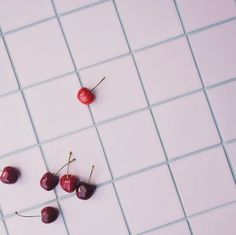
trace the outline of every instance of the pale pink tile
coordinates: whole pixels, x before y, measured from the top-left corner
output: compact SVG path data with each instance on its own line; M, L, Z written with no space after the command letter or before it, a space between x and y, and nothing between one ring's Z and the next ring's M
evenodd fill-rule
M7 235L3 222L0 220L0 234L3 235Z
M211 150L200 153L195 155L172 163L171 167L181 196L183 200L184 205L187 215L195 213L226 203L230 201L235 200L236 196L236 190L234 182L225 156L222 148L216 148Z
M177 0L177 4L179 8L182 17L184 21L184 24L187 30L188 31L203 27L232 17L236 16L236 5L234 0L206 0L208 1L202 0Z
M17 182L13 185L9 185L0 183L0 196L1 206L4 214L14 213L16 211L31 207L36 205L42 203L46 202L55 198L55 194L53 192L47 192L43 190L40 186L39 182L41 177L45 173L46 169L42 156L38 148L34 148L17 154L12 155L9 157L1 159L0 165L0 169L2 169L6 166L12 166L20 169L21 175Z
M10 1L0 0L0 20L3 31L7 31L35 22L54 15L53 7L52 6L50 0L43 0L39 1L35 0L20 0L22 1L12 0Z
M127 232L126 226L113 189L111 185L101 187L100 189L99 187L93 196L93 197L86 201L81 200L74 196L68 199L61 201L62 208L69 231L71 235L76 235L80 234L87 235L95 234L110 235L128 235L128 230Z
M236 214L236 207L235 203L222 208L220 208L215 210L198 216L191 219L190 218L192 228L193 228L194 235L221 235L225 234L230 235L235 235L236 231L236 226L235 222Z
M0 79L0 95L8 92L14 90L16 90L18 87L13 71L9 58L2 39L0 37Z
M116 60L111 61L107 63L85 70L81 71L81 75L84 86L89 88L93 88L98 81L105 75L106 79L100 86L96 88L95 92L97 97L95 101L91 106L92 111L96 122L102 121L113 117L145 107L147 105L143 91L132 59L130 56L126 56L126 57Z
M56 20L50 20L50 21L25 29L10 35L6 36L7 43L11 54L13 58L18 75L21 82L22 86L26 86L32 84L66 73L74 70L68 50L65 43L59 26Z
M171 158L191 152L216 144L220 142L216 128L214 123L207 103L203 93L196 93L196 94L175 100L153 108L154 116L155 114L156 122L158 127L167 152L169 158Z
M236 96L236 82L232 82L210 90L209 89L208 93L211 104L217 121L219 125L220 130L224 140L226 141L229 140L236 138L236 128L235 124L236 116L236 108L235 104Z
M131 45L132 49L137 49L175 36L182 34L182 28L174 5L173 1L169 0L158 0L160 1L152 0L147 1L145 0L136 0L135 3L131 0L116 0L116 2L121 19L128 37L129 42Z
M226 145L226 147L230 160L231 164L232 164L235 176L236 176L236 143L232 143L228 145Z
M89 176L92 165L96 166L95 167L91 180L92 183L97 184L102 183L111 179L111 178L107 164L96 132L94 128L93 128L71 135L67 137L63 138L44 144L43 148L50 171L55 172L68 161L69 150L73 152L73 156L77 160L70 165L70 170L71 174L75 174L79 177L81 181L87 181ZM57 187L59 196L68 194L59 187ZM59 176L66 174L66 168L60 172Z
M59 79L55 80L26 90L25 93L33 118L35 124L41 140L49 139L84 127L88 126L92 124L91 118L87 107L79 103L76 97L77 90L80 88L77 79L76 75L70 75Z
M61 18L62 24L69 42L76 63L78 67L82 67L90 65L124 53L128 52L128 48L120 25L114 8L112 2L107 2L94 7L89 8L82 11L76 12Z
M0 140L1 138L0 145L0 155L31 145L36 143L36 141L32 127L21 95L20 92L12 95L7 96L0 99L0 108L1 112L0 119Z
M32 234L37 235L42 235L42 234L46 235L52 234L63 235L67 235L66 229L62 218L61 214L60 214L56 221L50 224L45 224L41 222L41 218L37 217L33 218L24 218L17 216L9 217L6 221L7 226L9 231L9 234L13 235L28 235ZM41 215L41 211L43 208L43 206L41 207L36 209L30 210L26 212L22 212L22 214L27 215ZM43 205L45 206L51 206L57 208L59 206L55 203L53 203L48 205Z
M167 166L163 166L156 169L151 170L147 172L139 174L123 180L116 182L117 191L132 233L133 234L140 233L148 229L159 226L166 223L179 219L183 217L183 213L181 207L178 197Z
M185 38L181 38L140 52L136 53L135 56L142 79L149 98L150 102L153 103L157 102L195 90L201 88L201 84L198 75L193 59L190 52L189 47Z
M133 171L141 169L160 162L165 161L165 157L156 131L154 123L149 111L143 111L136 114L99 126L99 132L101 136L112 170L114 176L117 177L122 175L127 174Z
M54 0L58 13L62 13L68 11L83 7L87 6L94 3L99 2L99 0L73 0L69 1L63 0Z
M146 233L146 235L190 235L190 230L189 232L188 226L186 222L181 222L179 223L167 226L163 228L158 229L152 232Z
M236 68L235 64L236 58L236 43L235 45L236 37L236 21L233 21L207 30L206 30L190 36L191 43L202 77L203 81L206 86L210 85L227 80L236 76Z

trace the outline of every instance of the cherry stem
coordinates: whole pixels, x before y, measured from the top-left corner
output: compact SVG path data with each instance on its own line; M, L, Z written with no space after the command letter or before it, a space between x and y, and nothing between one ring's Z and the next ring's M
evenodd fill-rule
M69 168L70 164L69 164L71 160L72 152L69 152L68 162L67 167L67 177L68 179L69 172Z
M92 167L89 177L88 182L89 183L93 173L95 166L93 164Z
M61 167L54 175L56 175L65 167L76 160L74 157L73 159L68 162Z
M95 87L90 90L91 92L97 88L97 86L98 86L104 81L106 77L104 76L97 84Z
M15 214L21 217L33 218L34 217L41 217L41 215L34 215L28 216L19 214L16 210Z

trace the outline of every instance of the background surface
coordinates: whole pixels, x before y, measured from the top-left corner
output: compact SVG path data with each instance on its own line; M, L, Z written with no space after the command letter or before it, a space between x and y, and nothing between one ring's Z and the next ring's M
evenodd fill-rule
M139 235L236 235L236 229L236 124L236 4L234 0L74 0L0 0L0 168L9 165L18 167L23 174L16 185L0 185L0 235L47 235L51 234L64 235ZM73 194L67 194L58 186L55 191L47 192L40 188L39 179L48 170L55 172L67 161L68 151L73 151L76 162L71 165L71 173L79 175L81 180L87 180L92 164L96 165L92 181L99 186L95 196L87 201L81 201ZM39 214L44 205L51 205L60 208L60 216L55 223L48 225L42 224L39 218L25 219L13 215L16 210L28 215ZM97 100L88 108L77 101L76 94L81 85L91 88L104 76L108 77L96 90Z

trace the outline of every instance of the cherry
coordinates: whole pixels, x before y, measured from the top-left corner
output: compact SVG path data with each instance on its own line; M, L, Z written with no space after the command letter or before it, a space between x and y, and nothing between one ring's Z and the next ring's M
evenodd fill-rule
M89 183L94 169L94 166L92 166L92 167L88 181L89 182L80 182L77 187L76 190L76 194L78 198L83 200L87 200L92 197L92 196L96 190L96 185L91 184Z
M69 165L68 163L67 170L67 174L63 175L60 180L60 184L63 190L69 193L73 192L74 191L75 191L77 185L79 180L80 179L76 176L69 174ZM69 163L70 161L71 155L70 154L68 161Z
M91 104L94 100L95 98L95 94L94 96L93 92L99 84L103 82L105 78L104 76L99 83L93 88L90 91L89 89L85 87L81 87L77 94L77 99L82 103L86 105L87 105Z
M22 215L17 212L15 212L15 214L22 217L26 217L30 218L35 217L41 217L41 221L46 224L54 222L58 217L59 213L59 210L56 208L48 206L49 207L44 207L41 211L41 215L37 215L29 216Z
M57 185L59 181L58 173L66 166L70 164L72 162L76 160L77 159L73 159L69 161L59 169L56 173L46 172L42 177L40 181L40 186L47 191L49 191L55 188ZM70 152L69 155L70 157L72 154L72 152Z
M3 183L8 184L12 184L16 183L20 175L20 171L17 168L9 166L7 166L2 170L2 174L0 175L0 179Z

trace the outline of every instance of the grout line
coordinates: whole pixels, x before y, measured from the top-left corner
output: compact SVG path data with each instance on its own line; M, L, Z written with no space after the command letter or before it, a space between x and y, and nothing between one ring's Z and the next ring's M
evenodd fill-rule
M203 88L204 88L204 84L203 80L198 64L192 48L190 40L185 28L185 26L178 7L176 0L173 0L175 7L181 23L184 33L186 36L186 37L191 54L196 68L199 76L199 78ZM223 143L223 138L221 134L220 128L219 126L213 110L210 100L207 93L205 89L203 89L204 95L206 99L209 109L215 125L217 131L220 139L220 142ZM234 181L236 184L236 179L234 174L233 167L227 152L225 147L226 146L222 145L223 149L228 165L230 171ZM236 20L236 17L235 18Z
M40 144L40 139L35 125L30 110L26 97L23 90L21 90L21 95L23 99L23 101L25 105L26 111L28 115L33 131L38 145L39 149L41 153L42 159L44 163L47 170L49 169L48 165L47 164L46 158L43 151L42 147ZM9 51L7 43L4 36L2 37L3 41L5 47L11 64L16 80L17 83L19 88L21 88L21 83L17 73L15 65ZM54 193L56 198L58 198L58 196L54 188ZM67 227L65 223L64 223L65 225L66 231L67 229ZM60 206L59 203L57 203L59 207L60 210ZM62 216L63 222L64 220L63 214ZM62 212L60 213L62 214ZM67 234L69 235L69 233Z
M150 103L144 86L139 69L137 64L133 53L127 35L123 24L116 5L115 0L113 0L113 2L118 18L128 46L130 52L136 69L140 82L141 88L142 86L143 91L147 104L148 104L150 113L156 130L157 136L160 142L167 162L167 166L169 170L170 175L172 179L173 184L176 191L177 196L179 200L180 204L182 208L183 213L186 218L187 215L184 206L184 204L180 195L172 170L168 161L168 157L159 129L152 110L150 106ZM187 222L191 235L193 235L193 232L190 224L187 218Z
M60 27L65 43L70 55L71 59L72 62L78 78L78 81L82 87L82 81L80 77L79 71L77 68L73 55L71 50L65 33L61 22L59 17L58 16L54 1L55 0L51 0L55 13L57 17L58 23ZM96 124L94 119L92 111L90 106L88 106L88 108L91 118L92 122L97 134L100 144L102 148L105 159L112 179L114 178L112 172L107 156L105 150L103 143ZM122 207L120 201L116 188L114 183L112 181L112 184L117 200L126 225L126 227L130 235L130 229L126 218Z
M4 213L3 213L1 205L0 206L0 223L2 220L3 226L5 229L5 231L7 235L10 235L9 232L5 219Z

